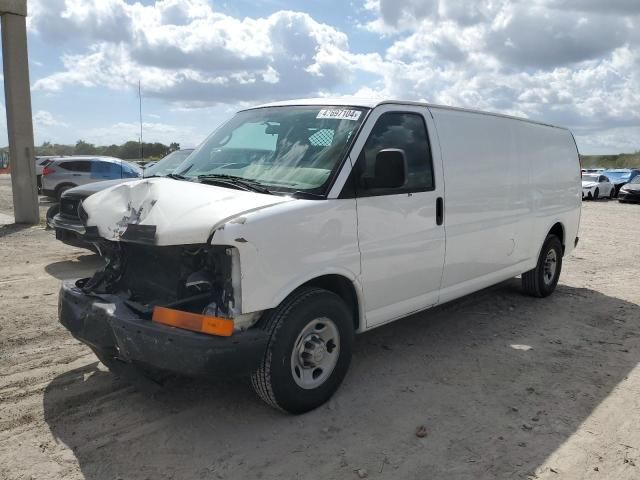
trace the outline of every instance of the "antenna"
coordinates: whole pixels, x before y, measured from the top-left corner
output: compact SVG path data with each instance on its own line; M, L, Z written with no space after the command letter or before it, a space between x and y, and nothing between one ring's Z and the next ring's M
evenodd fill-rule
M140 133L139 140L140 160L142 161L144 160L143 153L143 135L142 106L141 83L140 79L139 81L138 89L139 99L139 113Z

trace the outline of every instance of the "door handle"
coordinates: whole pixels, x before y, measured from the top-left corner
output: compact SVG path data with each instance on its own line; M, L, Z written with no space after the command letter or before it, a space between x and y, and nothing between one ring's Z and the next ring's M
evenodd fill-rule
M443 224L444 212L444 204L443 199L442 197L438 197L436 201L436 223L437 225L441 225Z

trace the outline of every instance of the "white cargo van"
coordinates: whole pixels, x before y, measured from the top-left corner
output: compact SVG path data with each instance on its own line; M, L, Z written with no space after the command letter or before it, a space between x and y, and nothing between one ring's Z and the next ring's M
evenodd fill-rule
M524 292L542 298L554 292L564 256L577 245L581 199L580 168L575 141L567 129L502 115L411 102L324 98L271 104L241 111L204 141L173 176L124 183L92 195L78 208L88 237L106 259L106 266L92 277L61 285L59 320L115 372L136 371L158 380L166 371L192 375L250 374L256 392L269 404L292 413L306 412L325 402L337 390L349 366L354 335L522 274Z

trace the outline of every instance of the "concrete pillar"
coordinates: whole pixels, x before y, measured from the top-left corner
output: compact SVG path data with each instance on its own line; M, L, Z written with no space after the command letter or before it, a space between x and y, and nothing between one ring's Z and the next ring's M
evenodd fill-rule
M39 224L39 212L34 159L34 146L26 31L26 2L18 0L0 0L4 83L11 170L15 223Z

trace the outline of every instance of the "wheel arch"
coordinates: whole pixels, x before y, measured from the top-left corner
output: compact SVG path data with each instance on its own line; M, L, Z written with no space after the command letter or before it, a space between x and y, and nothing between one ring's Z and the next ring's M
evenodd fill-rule
M364 325L364 310L362 304L362 298L361 290L355 279L355 276L351 278L343 273L326 273L301 281L296 287L287 289L286 294L282 294L276 302L277 306L296 290L305 287L315 287L324 289L332 292L339 296L353 313L353 325L355 333L361 330Z
M59 183L55 188L54 190L56 194L56 197L59 198L62 189L68 187L69 189L71 188L75 188L77 185L73 183L69 182L62 182L64 183Z
M559 238L562 245L563 253L564 255L565 247L565 228L563 224L559 221L557 221L549 230L547 236L551 234L555 235Z

